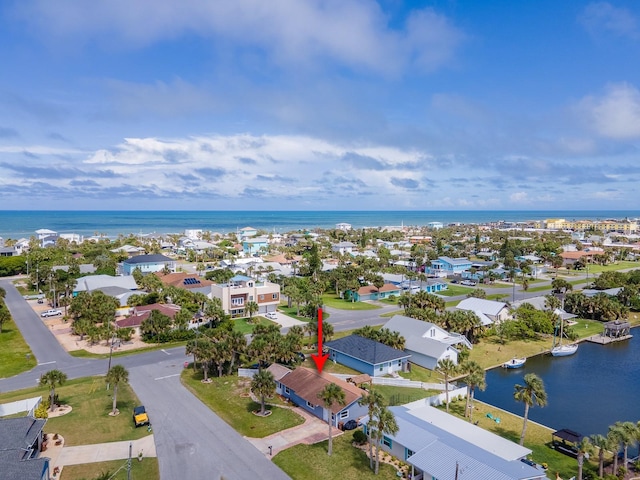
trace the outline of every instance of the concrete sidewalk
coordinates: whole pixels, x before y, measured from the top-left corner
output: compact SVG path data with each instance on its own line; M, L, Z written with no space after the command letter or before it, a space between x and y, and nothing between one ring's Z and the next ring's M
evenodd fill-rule
M328 424L314 416L299 408L291 408L298 414L302 416L306 421L302 424L276 433L263 438L256 438L244 437L250 442L261 452L268 457L270 456L269 446L272 447L271 454L275 456L278 452L299 444L304 444L311 445L328 439ZM336 428L333 428L333 438L344 433Z
M137 440L113 442L98 444L65 447L61 448L56 459L48 451L45 455L50 457L52 468L57 466L61 468L67 465L74 465L107 461L116 460L123 460L129 458L129 444L132 443L132 458L136 458L141 451L144 457L156 457L156 452L154 438L152 434Z

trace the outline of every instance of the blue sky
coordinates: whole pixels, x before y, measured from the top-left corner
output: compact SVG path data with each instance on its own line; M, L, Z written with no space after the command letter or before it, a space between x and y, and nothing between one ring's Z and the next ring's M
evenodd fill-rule
M0 209L415 209L419 210L640 209L636 187L640 178L640 2L525 1L275 0L210 1L122 0L4 0L0 7Z

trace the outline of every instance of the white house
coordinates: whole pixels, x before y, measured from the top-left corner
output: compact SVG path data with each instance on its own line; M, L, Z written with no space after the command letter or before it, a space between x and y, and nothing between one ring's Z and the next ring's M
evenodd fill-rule
M338 223L337 222L336 227L337 230L348 231L352 229L352 225L348 223Z
M347 241L343 241L332 245L332 251L334 252L338 252L341 254L351 254L355 245L351 242Z
M429 369L434 369L439 361L446 358L450 359L457 364L459 351L455 346L462 345L472 349L471 344L465 336L455 333L450 333L435 324L400 315L394 315L384 326L384 328L397 332L405 338L405 351L411 354L410 362Z
M490 325L494 323L499 323L510 318L511 317L507 303L471 297L463 300L456 306L456 309L474 312L481 320L484 326Z

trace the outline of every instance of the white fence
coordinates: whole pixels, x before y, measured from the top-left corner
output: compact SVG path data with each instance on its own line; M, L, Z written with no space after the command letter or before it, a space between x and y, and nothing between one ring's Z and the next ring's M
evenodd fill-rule
M438 406L444 404L446 401L446 393L443 393L436 395L407 404L407 406L413 405L418 406L425 404L432 406ZM467 387L460 387L449 391L449 399L450 403L453 399L461 398L465 398L467 393Z
M253 378L254 375L258 373L258 369L239 368L238 371L238 376L241 377L249 378Z
M445 385L438 383L426 383L417 381L413 381L401 378L377 377L372 377L372 383L375 385L382 385L421 389L430 390L436 390L445 391ZM332 375L345 381L349 378L353 377L355 375L331 373ZM449 390L451 391L453 387L450 383Z
M26 399L12 402L0 405L0 417L12 415L23 412L32 413L35 408L41 403L42 397L34 397L32 398Z

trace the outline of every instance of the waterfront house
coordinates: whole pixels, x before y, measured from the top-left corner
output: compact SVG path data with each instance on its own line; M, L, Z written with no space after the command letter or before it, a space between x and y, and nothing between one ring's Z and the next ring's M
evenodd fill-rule
M239 230L239 234L241 238L251 237L256 236L258 231L255 228L248 226Z
M253 302L257 303L259 308L256 314L261 314L275 311L280 301L280 285L266 281L262 282L257 281L251 277L242 275L236 275L230 279L229 283L215 284L211 285L211 297L219 298L222 303L222 307L225 312L233 317L238 317L249 316L245 312L245 307L248 302Z
M508 480L546 480L546 472L522 461L531 454L532 450L431 406L422 401L401 406L389 407L399 428L396 434L383 435L381 448L411 466L411 478L418 480L434 479L443 480L454 480L461 474L464 478L475 479ZM361 419L367 430L368 415Z
M172 259L164 255L158 254L151 254L149 255L138 255L125 260L120 264L118 266L118 273L126 276L128 275L132 275L134 270L138 269L141 273L146 274L168 270L171 272L175 272L176 268L176 262Z
M360 372L365 373L373 377L386 375L401 371L406 371L408 360L411 355L401 350L396 349L379 342L357 335L351 335L332 341L326 342L325 345L329 353L329 359Z
M46 444L43 430L47 420L35 418L31 416L25 416L14 418L0 418L0 480L50 480L50 458L39 456L40 452L46 450Z
M367 413L367 407L359 405L358 401L366 393L359 388L327 373L319 373L315 370L299 367L285 375L278 382L283 396L310 413L323 420L328 422L330 417L334 426L351 419L357 419ZM331 383L336 384L345 393L345 405L334 404L330 410L326 408L319 396L323 389Z
M405 340L405 352L411 355L409 362L433 370L439 361L448 358L457 365L460 345L472 349L471 343L465 336L457 333L451 333L432 323L426 322L401 315L395 315L383 326L388 330L399 333Z
M495 301L471 297L462 300L455 308L458 310L462 310L474 312L480 319L484 326L490 325L495 323L499 323L510 318L509 308L506 303Z

